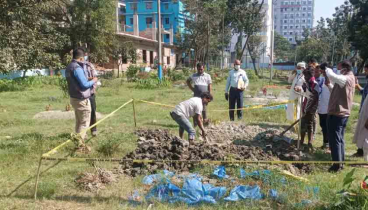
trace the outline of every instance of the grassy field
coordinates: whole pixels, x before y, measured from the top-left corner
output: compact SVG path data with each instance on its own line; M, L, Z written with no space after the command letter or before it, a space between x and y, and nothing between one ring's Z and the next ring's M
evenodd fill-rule
M74 120L39 120L33 119L34 115L45 110L46 105L51 105L51 110L64 110L69 100L64 98L57 86L45 85L21 91L13 92L0 92L0 197L0 209L131 209L135 208L146 209L149 205L145 204L135 207L128 205L127 198L136 189L142 188L141 177L133 178L121 176L117 182L96 193L85 192L78 189L73 181L79 174L86 171L95 171L94 167L86 163L67 163L63 162L54 167L55 161L44 161L42 170L53 167L43 174L40 181L38 193L39 199L35 202L33 198L34 179L26 182L10 197L6 196L30 177L34 176L36 172L40 155L67 140L74 127ZM101 81L104 85L98 91L97 95L98 113L107 114L132 98L140 99L173 105L191 97L192 93L186 88L175 87L170 88L143 90L134 88L134 83L128 83L121 79ZM86 157L108 157L121 158L127 153L135 149L136 137L133 133L135 129L133 119L132 105L129 105L98 126L99 136L88 141L93 151ZM338 199L336 193L343 188L342 183L345 176L352 168L348 167L341 173L337 174L326 173L328 166L323 166L312 174L304 176L310 180L310 185L320 187L320 192L318 200L310 209L321 209L330 208ZM136 103L138 128L161 128L170 129L173 133L177 132L176 124L171 120L169 113L170 109L141 103ZM245 112L243 122L249 124L270 123L287 124L284 110L254 110ZM204 205L196 208L203 209L244 209L245 205L250 209L276 209L287 208L284 205L265 200L257 202L248 201L231 204L222 203L216 206ZM213 85L214 101L210 104L209 109L222 109L227 108L227 103L224 98L224 82ZM351 142L356 122L358 118L358 107L355 107L347 129L346 140L346 147L348 156L354 153L356 148ZM187 205L172 205L155 203L153 209L187 209ZM215 121L228 121L228 112L214 113L209 112L210 118ZM355 176L360 182L366 174L366 169L357 168ZM117 163L103 163L97 162L96 166L109 169L117 167ZM318 150L314 155L317 160L329 160L329 156ZM71 144L52 157L64 157L72 148ZM252 89L258 89L263 85L267 85L267 81L260 80L256 82L251 82ZM321 134L319 130L315 147L321 146ZM297 200L299 195L295 192L288 200ZM296 184L290 190L302 188ZM285 81L276 81L277 84L283 85ZM356 187L360 184L356 181L352 186ZM359 95L355 100L359 103Z

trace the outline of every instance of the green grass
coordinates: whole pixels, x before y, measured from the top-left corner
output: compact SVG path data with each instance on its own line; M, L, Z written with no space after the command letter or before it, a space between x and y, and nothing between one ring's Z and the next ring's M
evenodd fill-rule
M26 183L14 193L13 197L4 197L30 177L35 175L40 155L67 140L74 127L74 120L33 120L34 115L45 110L46 106L50 104L52 110L64 110L68 100L62 97L62 93L57 86L45 85L41 87L29 88L25 91L5 92L0 92L0 197L0 209L134 209L126 203L128 196L136 189L143 189L141 182L141 177L133 178L121 176L119 181L96 193L82 192L73 183L78 174L87 171L94 172L95 168L86 163L69 163L63 162L52 168L41 177L38 194L40 201L33 202L34 179ZM142 90L135 89L135 83L128 83L120 79L102 81L103 87L98 90L97 96L98 112L108 114L132 98L141 99L167 104L174 105L191 97L192 93L188 89L178 88L148 89ZM120 158L129 152L134 150L137 137L133 133L135 129L133 119L132 105L129 105L98 126L99 136L88 143L93 149L91 153L84 156L93 157L109 157ZM319 186L321 190L318 201L313 208L323 209L336 201L336 192L342 189L342 180L349 171L349 167L340 174L332 175L326 172L327 165L305 177L310 180L310 186ZM176 134L177 130L176 125L169 116L170 109L141 103L136 103L138 128L164 128L169 129ZM251 124L275 123L287 125L285 110L252 110L244 112L244 123ZM249 201L230 204L220 204L215 207L221 209L244 209L244 204L251 209L270 209L283 207L288 209L288 206L278 205L268 200L263 200L258 202ZM224 82L213 86L214 101L209 105L209 109L226 109L228 105L224 98ZM354 124L358 117L358 108L354 108L353 114L349 121L346 137L347 154L352 154L356 148L351 142L354 130ZM209 117L215 121L228 121L228 112L209 112ZM294 184L290 186L290 201L297 201L300 190L305 186ZM171 205L155 203L153 209L187 209L187 205ZM251 82L251 87L255 90L269 84L268 79ZM98 162L97 166L109 169L117 167L117 163ZM52 157L63 157L72 149L71 144ZM321 152L314 154L315 159L329 160L329 156ZM48 161L43 161L42 171L52 166L56 162ZM361 181L366 173L363 169L358 169L356 176ZM321 134L319 129L315 146L321 146ZM202 205L198 209L213 209L212 205ZM277 80L273 84L286 85L285 81ZM148 204L144 204L138 209L146 209ZM206 173L212 171L207 168ZM246 104L250 102L245 99Z

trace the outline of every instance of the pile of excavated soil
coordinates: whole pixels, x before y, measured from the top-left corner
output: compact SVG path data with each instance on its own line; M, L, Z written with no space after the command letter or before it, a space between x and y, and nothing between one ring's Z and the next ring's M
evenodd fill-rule
M192 145L176 136L170 134L168 130L140 130L135 133L139 136L137 149L124 157L122 159L157 160L250 160L254 161L263 160L305 160L306 158L303 153L299 152L293 142L291 144L281 138L273 138L283 131L281 128L263 128L259 126L248 126L232 123L221 123L220 125L210 126L207 130L207 141L197 141ZM197 163L184 162L162 163L137 163L122 161L120 170L127 175L134 176L141 174L155 173L159 170L164 169L170 170L174 169L178 171L188 171L194 167ZM297 167L291 166L285 167L293 173L297 173L309 172L309 168L303 165L298 165Z
M97 169L95 173L93 173L85 172L79 175L75 180L76 185L81 189L86 191L95 192L101 189L104 189L106 184L107 185L113 182L116 182L117 175L116 175L112 172L104 169L98 168Z

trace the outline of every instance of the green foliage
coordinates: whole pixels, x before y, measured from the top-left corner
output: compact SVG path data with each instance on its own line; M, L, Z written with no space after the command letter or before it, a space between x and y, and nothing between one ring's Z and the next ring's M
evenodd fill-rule
M318 61L326 61L328 57L329 53L329 43L325 42L321 42L321 39L320 39L312 37L303 42L299 47L298 45L297 54L297 60L302 61L308 61L313 58L317 60Z
M128 66L126 74L128 81L134 81L136 78L137 74L140 70L140 67L135 65L129 65L129 68Z
M5 79L1 79L0 82L0 92L20 91L24 91L28 88L32 88L41 87L48 85L53 85L51 86L59 85L59 77L41 76L35 76L31 77L18 78L11 80Z
M289 61L295 58L292 58L292 56L294 52L292 51L290 42L284 37L278 33L276 32L275 31L274 43L275 41L274 51L276 59L276 62L280 62Z
M99 141L98 148L97 146L97 151L105 156L110 157L112 156L119 151L120 151L120 146L122 143L121 139L116 137L113 137L106 139L102 141Z
M188 77L190 75L191 69L189 68L183 68L182 71L184 75L184 76Z
M259 76L257 76L253 70L246 70L247 75L248 79L252 82L256 82L259 81Z
M59 89L62 91L63 95L64 98L68 98L69 97L68 86L66 78L65 78L61 76L60 77L59 75L58 80Z
M168 78L172 81L179 81L186 80L187 78L182 72L176 71L170 71L169 75L168 73Z
M140 89L151 89L164 88L168 88L172 86L172 84L170 80L166 78L163 78L161 81L157 78L149 78L147 79L138 79L136 84L135 88Z

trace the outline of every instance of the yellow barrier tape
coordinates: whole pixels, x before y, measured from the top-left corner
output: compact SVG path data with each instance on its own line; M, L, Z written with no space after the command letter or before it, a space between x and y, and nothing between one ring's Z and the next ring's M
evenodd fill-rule
M81 131L81 133L86 132L95 126L96 126L105 120L110 117L114 114L119 110L121 109L130 103L133 102L133 99L129 100L129 101L122 105L118 108L94 124L85 129ZM47 157L57 152L57 150L61 148L72 141L71 139L68 140L58 146L54 148L48 152L43 154L42 157Z
M208 112L219 112L243 110L259 109L260 108L271 107L288 104L290 103L294 103L294 101L285 101L283 102L275 103L264 105L256 105L247 107L240 109L233 109L215 110L208 110ZM160 103L147 101L143 100L136 100L138 101L149 104L156 105L164 107L175 108L175 106L171 105L164 104Z
M147 164L148 163L189 163L212 164L242 164L246 163L251 164L335 164L358 165L368 165L368 161L340 161L342 162L334 161L285 161L281 160L271 161L256 161L248 160L240 161L242 160L227 161L223 161L201 160L149 160L127 159L119 159L113 158L109 159L99 158L59 158L41 157L45 160L57 160L73 162L91 162L95 161L100 162L124 162L143 163Z
M175 106L163 104L155 102L153 102L142 100L136 100L138 101L149 104L156 105L164 107L175 108Z

